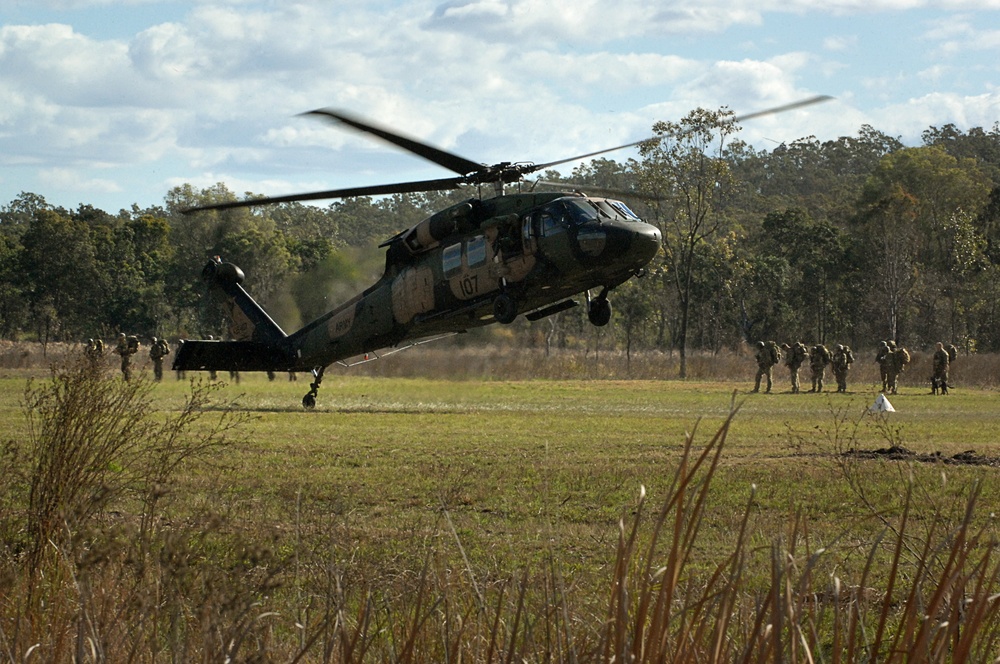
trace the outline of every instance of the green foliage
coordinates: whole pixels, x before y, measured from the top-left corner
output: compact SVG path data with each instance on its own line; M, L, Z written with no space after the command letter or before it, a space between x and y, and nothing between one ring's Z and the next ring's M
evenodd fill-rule
M678 122L658 122L653 128L659 139L642 147L640 160L615 161L601 157L576 167L567 179L552 171L545 178L612 191L663 231L663 251L649 267L650 278L612 294L616 311L629 314L599 332L589 328L579 311L546 322L542 331L518 323L503 331L517 343L625 349L652 348L680 350L730 348L759 334L769 338L848 339L855 345L890 336L920 347L942 339L977 343L981 350L1000 350L995 332L993 266L1000 265L1000 126L962 131L952 125L927 129L922 147L904 147L898 140L866 125L854 135L821 142L811 135L761 152L737 140L731 111L696 109ZM347 248L366 251L438 210L476 194L463 190L340 200L323 207L297 203L187 215L180 212L194 205L254 198L254 193L235 194L222 183L201 189L185 184L166 193L164 206L109 214L85 204L71 211L51 207L41 195L25 192L0 208L0 337L64 340L113 335L120 330L147 336L200 336L223 333L219 311L205 301L198 275L210 256L220 255L245 269L253 295L289 327L355 293L334 285L324 299L322 289L335 282L360 289L377 268L363 267L359 278L333 279L332 274L350 271L330 256ZM628 191L656 196L631 198Z
M678 123L658 122L653 128L658 139L639 147L643 160L639 168L639 180L642 191L657 198L653 203L654 221L661 229L664 252L663 273L677 299L679 312L674 341L681 354L680 377L686 377L686 362L687 342L692 306L703 300L696 289L696 277L704 276L704 271L698 270L699 257L712 252L709 245L725 232L728 219L721 211L725 203L739 187L727 156L731 148L728 138L740 128L733 121L734 114L730 110L711 111L696 109Z

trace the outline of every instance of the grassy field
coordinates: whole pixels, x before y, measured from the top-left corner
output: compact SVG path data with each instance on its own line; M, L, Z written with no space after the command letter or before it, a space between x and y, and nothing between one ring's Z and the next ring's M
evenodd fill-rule
M185 524L186 537L240 559L250 549L263 551L253 578L272 573L280 581L266 592L244 580L263 612L279 614L273 643L285 642L336 588L390 593L397 599L424 595L423 576L432 567L438 578L460 579L473 598L549 569L537 591L571 597L575 615L567 621L601 620L616 573L622 524L635 524L653 547L644 559L655 567L666 564L679 538L655 539L656 513L677 491L677 474L689 433L697 454L738 407L712 472L686 569L689 581L704 580L746 539L740 595L750 602L773 592L776 549L810 570L808 592L823 592L839 579L884 597L896 563L915 579L921 566L936 568L947 549L929 552L920 544L958 529L970 494L978 496L968 527L978 534L969 551L988 551L995 536L1000 492L993 459L1000 456L1000 409L993 389L956 389L947 397L932 397L919 385L906 386L891 400L897 412L878 416L866 412L877 396L873 385L858 386L849 394L747 394L749 382L713 380L456 380L364 375L346 371L327 374L314 412L298 405L309 384L246 374L238 385L227 380L214 395L209 415L233 407L247 418L232 441L212 462L180 467L170 478L158 524ZM4 439L22 440L30 435L23 408L26 380L38 369L7 369L0 378L0 428ZM171 378L149 387L154 419L182 412L191 384ZM902 447L918 455L941 454L936 464L859 453ZM909 489L913 497L903 553L894 552L892 533L898 532ZM976 464L948 463L950 457L972 450ZM128 521L128 504L115 506L111 520ZM403 624L422 611L404 602ZM393 619L386 613L383 628L391 630Z

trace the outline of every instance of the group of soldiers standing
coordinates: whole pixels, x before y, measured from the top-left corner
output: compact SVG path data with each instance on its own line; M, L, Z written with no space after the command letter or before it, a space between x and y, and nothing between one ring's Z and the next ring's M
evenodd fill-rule
M875 361L879 367L881 383L881 392L886 393L897 394L898 378L909 363L911 358L907 349L899 346L892 340L881 341L876 354Z
M114 351L120 358L120 370L125 381L132 378L132 358L140 351L141 343L136 335L127 335L123 332L118 335ZM163 360L171 351L168 342L164 339L152 337L149 353L153 366L155 380L161 381L163 374ZM90 338L84 350L85 356L91 361L96 363L104 356L105 350L103 340Z
M127 335L123 332L118 334L117 343L113 352L120 356L120 369L124 380L130 380L132 375L132 358L140 351L141 343L136 335ZM170 354L171 349L166 339L162 338L152 337L149 352L149 357L153 365L154 377L156 381L162 381L164 359ZM105 355L105 346L103 340L90 338L84 350L85 355L91 362L98 363ZM238 371L230 371L230 379L238 384L240 380L240 375ZM289 381L297 381L297 374L293 371L289 371ZM210 370L210 380L217 380L217 374L216 370ZM177 371L178 380L183 379L183 372ZM274 372L267 372L270 380L274 380ZM210 334L209 339L213 338Z
M808 359L811 375L811 388L809 392L823 392L826 369L828 365L832 368L837 384L837 392L846 392L848 372L855 359L853 352L848 345L837 344L832 353L824 344L815 344L810 348L800 341L791 344L785 343L780 346L774 341L759 341L755 354L758 367L753 392L759 392L762 380L766 378L766 392L771 392L773 367L783 359L790 372L792 393L800 393L799 370Z
M756 346L755 357L758 366L753 392L760 392L762 380L766 379L766 393L772 390L772 368L783 359L790 372L792 393L800 393L799 370L808 359L812 382L810 392L823 392L826 367L831 366L837 385L837 392L847 392L848 373L856 358L849 346L837 344L832 352L824 344L817 344L810 347L801 342L779 345L773 341L759 341ZM882 393L897 394L899 376L912 360L909 351L889 339L880 343L875 359L880 371ZM956 359L957 347L938 342L932 358L933 372L931 379L932 394L948 394L949 385L949 366Z

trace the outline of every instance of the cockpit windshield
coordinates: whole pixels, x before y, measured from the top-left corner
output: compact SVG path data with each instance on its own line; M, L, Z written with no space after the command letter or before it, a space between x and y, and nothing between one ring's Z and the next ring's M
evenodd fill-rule
M576 197L565 197L552 202L535 212L533 218L535 232L540 236L547 236L562 232L568 229L596 222L611 221L640 222L640 218L623 202L611 199Z
M563 201L570 214L573 223L579 224L602 219L608 219L626 221L642 221L624 202L612 199L594 198L570 198Z
M623 202L615 200L606 199L606 203L626 218L635 221L641 221L641 219Z

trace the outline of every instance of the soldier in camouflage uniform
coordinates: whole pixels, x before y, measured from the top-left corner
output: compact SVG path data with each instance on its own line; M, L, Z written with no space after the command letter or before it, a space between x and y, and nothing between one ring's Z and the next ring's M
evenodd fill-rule
M832 368L838 385L837 392L842 393L846 393L847 389L847 378L850 366L855 360L852 352L849 346L838 344L835 348L832 359Z
M881 390L884 394L888 389L888 376L892 362L891 357L891 351L887 341L882 341L877 351L875 361L879 366L881 385Z
M937 342L933 356L932 394L937 394L939 389L942 395L947 394L949 385L948 385L950 361L950 357L942 342Z
M812 382L812 388L809 392L822 392L824 381L826 364L829 364L831 356L829 350L822 344L816 344L810 350L809 356Z
M808 348L800 340L792 344L782 344L785 354L785 363L789 370L790 374L792 393L800 393L800 388L799 371L808 356Z
M761 340L757 345L755 353L755 358L758 366L758 370L755 377L755 386L753 392L759 392L762 378L766 377L766 392L770 393L772 386L772 368L777 362L780 355L776 345L772 341L770 345Z
M131 363L132 355L136 354L139 349L139 345L137 337L131 335L127 336L123 333L119 333L118 339L115 351L120 356L121 360L120 369L125 380L130 380L131 376Z
M153 337L149 355L154 367L154 377L157 382L162 381L163 371L163 360L165 356L169 354L170 350L166 340Z
M217 371L214 369L209 369L209 378L212 382L217 380ZM208 335L208 340L214 340L214 335Z
M104 348L103 346L103 342L99 340L95 341L93 338L89 339L84 351L85 355L90 362L92 364L96 366L100 361L103 355Z
M897 348L895 343L891 341L889 343L890 352L888 360L887 389L891 394L897 394L898 382L899 375L903 372L910 361L910 355L907 349L901 347Z

